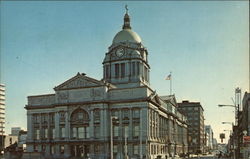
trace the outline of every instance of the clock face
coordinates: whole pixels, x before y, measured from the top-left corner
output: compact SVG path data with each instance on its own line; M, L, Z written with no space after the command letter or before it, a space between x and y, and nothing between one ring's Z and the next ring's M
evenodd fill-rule
M124 50L121 48L117 50L116 53L117 56L120 57L124 55Z

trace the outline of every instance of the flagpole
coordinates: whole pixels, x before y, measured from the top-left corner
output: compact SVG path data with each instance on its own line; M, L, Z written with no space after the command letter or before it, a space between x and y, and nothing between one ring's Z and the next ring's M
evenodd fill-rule
M170 95L172 95L172 72L170 72Z

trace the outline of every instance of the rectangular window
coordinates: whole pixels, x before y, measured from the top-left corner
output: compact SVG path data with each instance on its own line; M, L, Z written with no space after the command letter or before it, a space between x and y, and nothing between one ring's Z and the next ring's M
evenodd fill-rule
M133 154L138 155L139 153L139 146L137 145L133 145Z
M55 152L55 146L53 145L52 144L50 148L51 154L54 154Z
M112 116L115 117L119 118L119 112L115 110L112 111Z
M82 139L83 138L85 138L84 133L84 127L79 127L78 130L78 137Z
M35 131L35 139L39 140L40 138L40 131L41 130L37 129Z
M105 68L105 74L106 78L109 78L110 76L110 72L109 65L106 65Z
M139 135L139 125L134 125L133 128L133 137L138 137Z
M133 109L133 118L139 118L140 116L140 110L139 109L135 109L134 111Z
M75 127L73 127L72 132L72 137L75 138L77 137L77 128Z
M129 126L128 125L124 125L123 127L123 131L124 137L127 137L128 139L129 135Z
M135 62L132 62L132 75L134 76L136 74L135 67L136 67Z
M117 153L118 151L118 146L117 145L113 145L113 153Z
M33 122L35 123L39 123L39 117L36 113L33 117Z
M95 138L99 138L100 136L100 127L101 126L98 125L94 126L94 134Z
M125 77L125 63L121 63L121 76L122 78Z
M89 138L89 127L85 127L85 137L88 138Z
M54 121L54 114L50 114L50 123L52 123L53 125Z
M100 121L100 110L94 110L94 121L96 122Z
M44 138L47 139L48 137L48 129L46 127L44 130Z
M119 74L120 70L118 69L120 69L119 64L115 64L115 78L119 78Z
M42 123L47 123L47 119L46 116L47 118L46 114L42 114L41 118L42 116Z
M60 120L61 122L65 121L65 112L59 112Z
M124 109L123 112L123 120L125 118L129 118L129 110L128 109Z
M137 64L137 75L141 74L140 73L140 62L135 63Z
M53 128L52 131L52 139L55 139L55 128Z
M113 134L114 132L114 137L118 137L119 133L119 126L114 126L114 130Z
M60 130L60 136L61 138L65 138L65 127L61 127Z

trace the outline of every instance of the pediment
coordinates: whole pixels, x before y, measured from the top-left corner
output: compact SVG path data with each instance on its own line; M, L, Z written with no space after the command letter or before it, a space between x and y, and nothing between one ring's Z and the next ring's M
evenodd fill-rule
M87 76L83 73L82 74L78 73L78 74L70 79L59 85L54 88L54 90L58 90L73 89L79 88L90 87L100 86L104 85L104 82L91 78Z
M151 101L154 101L152 102L159 104L157 105L161 105L160 99L155 90L154 93L153 91L149 97Z

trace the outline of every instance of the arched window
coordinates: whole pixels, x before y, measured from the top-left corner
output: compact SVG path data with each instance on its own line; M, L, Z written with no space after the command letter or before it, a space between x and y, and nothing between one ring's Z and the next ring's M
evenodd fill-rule
M88 113L84 110L79 108L80 109L75 110L71 115L70 121L71 129L71 138L80 139L84 139L89 138L89 117Z
M89 121L89 116L87 112L85 110L81 109L78 109L74 111L71 116L71 121L75 123L79 123L77 122L82 123L83 122L84 123L88 123Z

